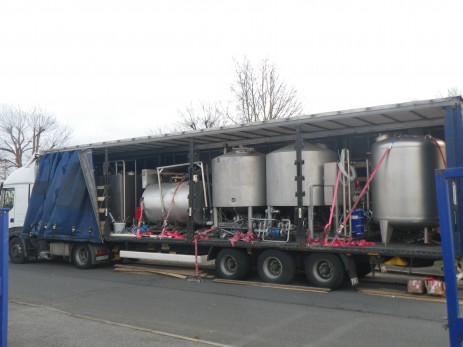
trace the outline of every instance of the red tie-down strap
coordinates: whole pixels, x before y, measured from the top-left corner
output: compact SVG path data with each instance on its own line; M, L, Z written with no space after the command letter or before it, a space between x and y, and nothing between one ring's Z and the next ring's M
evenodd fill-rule
M257 236L250 231L248 230L246 234L245 234L241 232L236 232L233 237L232 236L229 240L231 243L234 248L234 244L238 241L248 242L249 243L260 240Z
M352 240L352 238L341 238L336 235L330 242L325 238L313 238L307 237L307 243L311 245L322 245L325 247L361 247L374 246L376 242L369 242L363 239L361 240Z
M140 234L141 225L143 218L144 203L143 199L140 203L140 219L139 217L138 222L136 234L136 238L138 239L142 237L141 232Z

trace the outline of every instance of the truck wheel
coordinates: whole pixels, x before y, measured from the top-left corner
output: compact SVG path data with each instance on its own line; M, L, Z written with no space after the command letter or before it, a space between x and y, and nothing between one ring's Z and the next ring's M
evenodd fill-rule
M9 240L9 258L11 262L16 264L20 264L25 262L25 251L23 245L23 244L19 238L15 237Z
M80 269L88 269L93 267L94 265L92 262L90 248L85 244L78 244L74 246L72 256L73 262L76 267Z
M240 280L249 274L251 268L251 264L250 257L242 250L236 249L224 248L218 252L215 262L216 267L216 271L221 278L233 280Z
M304 263L306 276L310 284L317 287L336 289L342 285L346 276L343 264L340 258L336 254L320 253L313 253L305 258Z
M296 267L294 258L291 254L287 253L277 250L272 250L270 249L265 251L258 257L257 266L259 276L263 281L272 283L276 283L281 284L288 283L294 279Z

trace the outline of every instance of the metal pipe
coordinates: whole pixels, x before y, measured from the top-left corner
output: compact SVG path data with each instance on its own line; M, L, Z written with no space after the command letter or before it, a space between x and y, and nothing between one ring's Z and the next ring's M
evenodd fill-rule
M206 177L205 175L206 185L208 199L209 205L210 207L212 203L211 193L211 189L209 179L209 169L207 163L206 165Z
M202 178L203 192L204 196L205 206L207 208L209 207L207 199L207 195L206 186L204 170L203 164L202 162L198 162L200 163L195 165L198 165L200 167L201 171Z
M343 220L346 216L346 188L345 184L342 184L343 190L342 189L343 195L343 218L342 218ZM340 163L345 170L345 149L340 150L343 152L341 156L343 158L343 162L341 163ZM342 182L342 174L341 176L341 184Z
M348 207L349 211L351 210L352 198L351 188L351 184L347 177L346 178L346 179L348 183ZM346 151L347 155L347 158L346 163L347 167L347 171L350 175L350 151L348 150ZM349 221L349 235L352 235L352 224L350 220ZM345 235L347 232L348 231L345 231Z
M157 170L158 181L158 185L160 193L160 199L162 214L164 218L165 216L165 208L163 198L162 186L161 181L161 174L164 168L160 167L159 167L155 170Z

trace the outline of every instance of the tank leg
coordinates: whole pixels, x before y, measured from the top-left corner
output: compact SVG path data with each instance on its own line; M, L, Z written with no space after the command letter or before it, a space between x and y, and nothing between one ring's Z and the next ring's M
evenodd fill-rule
M213 211L214 227L218 227L219 221L218 214L218 210L215 206L213 209Z
M385 244L389 243L392 234L393 228L390 224L389 226L389 221L385 220L380 220L379 222L380 226L382 242Z
M248 208L248 227L249 231L252 231L252 224L253 212L253 208L254 207L250 206Z
M429 231L428 227L425 227L424 230L424 243L427 244L429 243Z
M309 227L310 237L313 238L314 238L314 208L313 206L309 206L308 209L308 213Z

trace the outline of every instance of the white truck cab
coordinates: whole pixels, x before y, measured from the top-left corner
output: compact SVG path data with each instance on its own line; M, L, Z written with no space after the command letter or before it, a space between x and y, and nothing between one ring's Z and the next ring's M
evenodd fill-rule
M30 161L24 166L12 172L3 183L0 195L0 207L9 209L8 224L9 231L16 229L22 228L25 218L33 185L35 180L36 170L36 161L35 158Z

